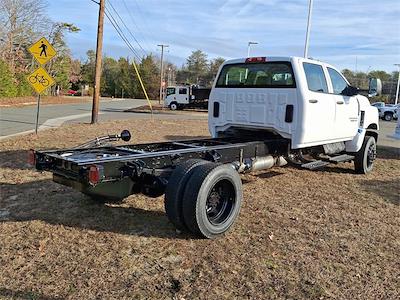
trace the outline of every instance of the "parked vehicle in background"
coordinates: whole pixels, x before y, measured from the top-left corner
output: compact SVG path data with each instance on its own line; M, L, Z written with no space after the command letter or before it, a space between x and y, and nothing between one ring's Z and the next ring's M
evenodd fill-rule
M177 86L171 86L166 89L165 106L169 107L171 110L175 110L187 108L201 108L206 109L208 106L208 101L211 90L210 88L203 88L194 86L184 85L179 85Z
M395 105L396 104L386 104L383 102L374 102L376 103L372 103L371 105L377 108L378 108L379 116L382 119L386 121L390 121L394 119L397 120L398 116L398 114L399 104Z
M213 238L225 233L237 219L242 201L242 182L239 174L258 171L285 165L289 162L298 167L313 170L327 165L353 161L356 173L365 174L372 171L376 156L379 120L378 112L365 96L360 95L358 89L350 85L340 72L329 64L299 57L259 57L238 59L225 62L220 69L210 95L208 124L212 138L175 141L145 144L120 145L110 146L107 142L119 140L129 141L131 136L128 130L120 134L96 138L92 141L74 148L30 152L30 157L37 169L53 172L53 181L74 188L98 201L119 201L134 193L141 193L150 197L158 197L165 193L164 203L168 219L180 230L185 230L202 237ZM179 95L179 88L185 88L187 97L191 94L188 87L174 87L175 91L169 95ZM380 81L375 79L374 95L380 95Z

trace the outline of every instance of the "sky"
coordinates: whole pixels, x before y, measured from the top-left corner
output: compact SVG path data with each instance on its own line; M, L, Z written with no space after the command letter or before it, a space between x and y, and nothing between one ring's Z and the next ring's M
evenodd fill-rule
M120 24L139 57L145 54L161 55L157 44L169 44L165 59L181 67L193 50L199 49L207 53L209 58L222 57L226 59L247 57L247 45L249 41L259 42L251 48L251 56L303 56L308 12L308 0L217 0L186 1L182 0L106 0L108 10ZM396 70L395 63L400 63L400 0L314 0L309 49L309 56L332 64L341 69L345 68L361 71L381 70L392 71ZM89 0L53 0L48 2L48 12L52 20L73 23L81 29L80 33L68 34L67 39L74 57L85 60L85 51L96 48L98 5ZM135 57L115 31L110 23L106 18L103 51L108 57ZM115 8L131 33L127 31L111 6Z

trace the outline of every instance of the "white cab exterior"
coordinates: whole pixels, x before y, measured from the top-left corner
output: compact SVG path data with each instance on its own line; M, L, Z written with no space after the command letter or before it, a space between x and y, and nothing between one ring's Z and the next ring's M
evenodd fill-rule
M218 87L217 82L224 66L232 64L246 64L245 58L225 62L221 67L211 92L209 102L209 129L212 136L216 137L221 133L231 127L263 129L276 133L283 137L291 140L291 148L295 149L338 142L346 142L346 151L358 151L361 147L365 132L367 128L378 129L378 112L376 108L371 106L368 99L362 95L346 96L334 92L343 84L349 84L336 68L326 63L299 57L266 57L266 63L273 62L285 62L291 64L295 81L295 87L267 87L253 87L249 88L243 87ZM326 80L326 86L323 90L317 91L310 90L305 69L306 68L322 70ZM293 117L291 122L285 121L286 112L288 105L293 105ZM215 118L213 111L215 101L219 103L219 115ZM310 74L308 80L314 82L322 78L314 78ZM334 84L331 77L335 77Z

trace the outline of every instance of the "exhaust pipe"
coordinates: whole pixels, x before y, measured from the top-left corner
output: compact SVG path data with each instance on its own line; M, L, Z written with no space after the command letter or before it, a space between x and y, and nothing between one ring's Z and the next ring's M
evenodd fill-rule
M285 158L281 156L275 157L274 157L270 155L266 156L254 158L251 158L245 159L241 162L237 161L232 163L233 167L240 173L245 173L258 171L271 168L275 166L279 166L277 167L283 166L287 164L287 162Z

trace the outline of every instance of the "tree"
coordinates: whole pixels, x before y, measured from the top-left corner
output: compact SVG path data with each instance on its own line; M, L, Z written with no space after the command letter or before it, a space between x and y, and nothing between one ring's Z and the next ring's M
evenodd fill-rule
M0 48L1 58L6 61L12 74L14 74L19 71L27 71L26 54L27 56L26 48L41 35L45 33L49 21L43 13L45 10L45 0L2 0L0 3L0 22L2 25L0 28Z
M206 78L206 85L211 86L213 83L220 67L225 61L225 59L221 57L218 57L210 61L209 66L209 67Z
M189 73L189 79L191 83L194 83L199 85L204 83L208 68L207 55L203 52L201 50L197 50L192 52L192 53L187 59L186 66L187 64L187 69Z
M149 55L143 58L139 66L139 71L145 86L149 98L153 99L157 99L159 92L159 88L160 82L159 75L160 71L157 62L156 64L156 60L153 55ZM137 79L135 80L137 93L136 91L135 96L138 96L143 98L144 96L141 86ZM137 76L134 77L137 78Z
M81 74L83 83L88 84L93 86L94 84L95 70L95 59L96 55L94 50L89 50L86 52L87 58L81 69Z
M9 69L7 64L1 59L0 60L0 83L1 81L0 88L0 97L13 97L17 95L17 90L15 85L15 81L13 77L13 75Z

